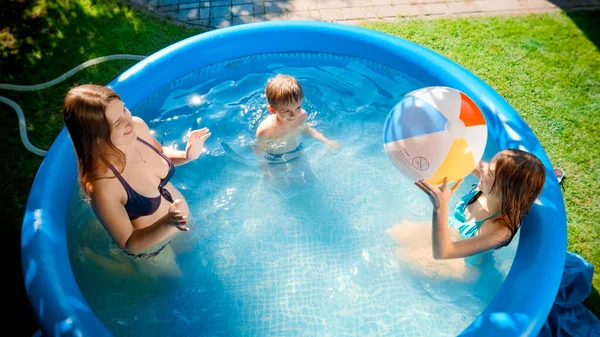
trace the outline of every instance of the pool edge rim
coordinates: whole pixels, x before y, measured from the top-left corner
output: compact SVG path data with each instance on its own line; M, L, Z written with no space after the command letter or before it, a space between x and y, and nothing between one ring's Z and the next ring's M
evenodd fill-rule
M57 275L59 279L72 277L67 283L73 292L67 299L44 295L45 289L62 293L66 291L62 285L39 280L39 271L56 272L51 266L66 271L56 263L65 262L56 256L50 257L41 254L50 250L68 256L66 249L66 228L60 228L60 219L66 219L66 211L57 210L54 203L60 199L52 197L51 190L64 193L65 176L62 181L52 168L66 174L74 182L76 171L71 143L64 128L53 144L38 171L28 197L23 224L21 261L28 295L42 329L46 333L82 331L92 327L95 331L92 335L104 336L110 334L89 308L82 297L69 264L67 275ZM510 105L488 85L466 69L446 58L424 47L396 37L364 28L314 21L287 21L254 23L203 33L181 41L159 51L138 63L108 84L122 95L128 105L141 98L140 92L129 95L128 91L141 91L136 83L162 63L167 62L174 54L181 53L187 48L201 44L214 44L231 37L247 37L247 34L268 32L272 30L304 30L353 39L358 42L367 43L386 49L396 49L396 53L408 50L421 52L411 61L421 64L433 59L438 61L428 65L445 70L445 75L429 71L428 76L435 81L444 78L439 84L465 89L469 96L502 118L505 125L513 123L532 135L525 147L522 140L509 135L498 144L501 149L508 145L522 145L541 158L548 170L552 168L549 159L533 132ZM530 233L532 226L525 226L538 218L543 206L536 206L524 221L515 261L504 284L492 302L484 311L462 334L475 335L482 329L494 328L511 323L515 325L514 334L521 336L533 336L539 331L550 309L559 286L566 252L566 217L564 204L558 183L548 179L540 200L556 205L552 219L559 228L550 228L555 240L551 248L555 248L549 255L557 266L546 270L546 283L542 285L546 292L554 292L552 298L544 298L535 318L515 308L505 308L507 299L498 298L508 294L511 286L518 286L515 273L522 272L530 276L531 271L523 270L520 263L531 256L537 261L542 259L532 247L523 247L529 240L522 240L525 233ZM39 263L32 269L32 260L36 258L51 263ZM65 238L57 238L53 234L65 232ZM64 242L64 251L56 248L60 242ZM222 60L232 59L221 55ZM56 301L48 305L47 300ZM55 313L48 313L51 307ZM54 164L51 160L60 160Z

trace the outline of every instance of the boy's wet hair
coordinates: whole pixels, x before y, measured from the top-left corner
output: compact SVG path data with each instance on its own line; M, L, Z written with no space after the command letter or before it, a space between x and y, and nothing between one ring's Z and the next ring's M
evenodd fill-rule
M301 101L303 98L304 94L301 86L297 79L291 76L282 74L279 74L269 80L265 91L268 104L274 108L292 104Z

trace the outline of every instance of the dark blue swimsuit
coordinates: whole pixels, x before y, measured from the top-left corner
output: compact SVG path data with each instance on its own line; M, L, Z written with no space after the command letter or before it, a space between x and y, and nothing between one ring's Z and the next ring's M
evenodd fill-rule
M137 136L137 140L146 145L152 149L167 161L169 166L169 170L166 177L162 179L158 186L159 196L155 197L145 197L134 190L111 164L108 165L111 170L124 187L127 194L127 202L124 206L131 221L143 216L151 215L159 208L162 196L171 203L173 203L173 199L169 191L164 187L171 179L175 172L175 167L172 161L160 151L150 144ZM157 251L150 253L133 254L126 252L129 255L136 257L150 257L158 255L166 245L164 245Z

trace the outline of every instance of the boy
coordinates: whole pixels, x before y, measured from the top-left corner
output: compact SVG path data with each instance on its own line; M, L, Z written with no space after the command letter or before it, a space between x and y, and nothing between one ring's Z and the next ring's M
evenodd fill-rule
M266 96L268 104L268 109L271 115L261 122L258 127L256 133L257 141L256 152L265 152L271 157L285 160L287 156L300 151L300 145L303 133L318 140L329 146L336 148L339 146L337 142L329 140L315 129L306 123L307 117L307 112L301 107L303 98L303 91L301 86L297 79L289 75L279 74L269 80L266 89Z

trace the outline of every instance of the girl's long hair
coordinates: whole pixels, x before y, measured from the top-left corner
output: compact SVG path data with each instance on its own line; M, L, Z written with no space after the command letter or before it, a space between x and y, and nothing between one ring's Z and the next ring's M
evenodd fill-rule
M78 163L79 181L84 192L88 198L92 190L92 182L98 179L108 168L109 163L115 163L122 171L125 163L125 156L110 140L111 126L106 116L106 109L110 102L115 99L121 100L118 94L109 88L102 86L87 84L74 87L65 96L63 108L63 119L68 131L76 153Z
M520 226L522 220L528 213L531 207L541 192L545 182L546 175L543 163L534 155L528 152L517 149L507 149L498 153L495 168L495 178L490 192L495 192L501 194L501 219L494 220L503 222L510 232L510 238L499 247L504 247L510 243L516 234ZM473 202L482 194L479 191L469 203Z

